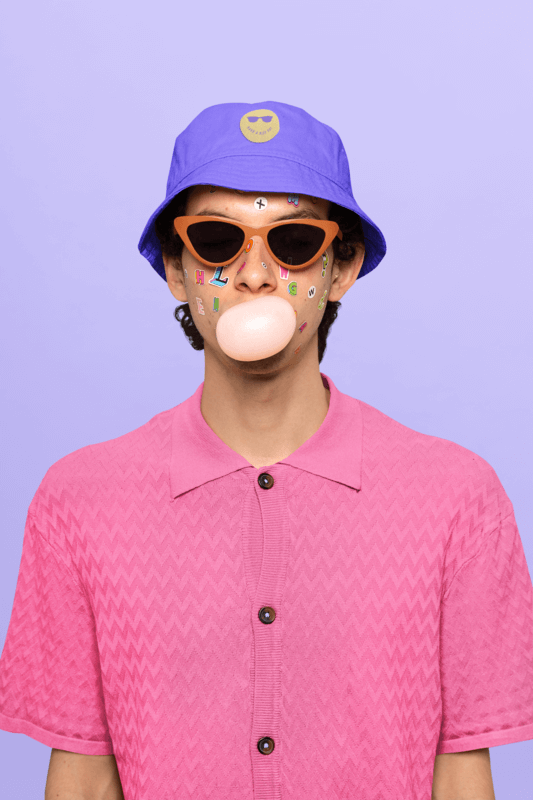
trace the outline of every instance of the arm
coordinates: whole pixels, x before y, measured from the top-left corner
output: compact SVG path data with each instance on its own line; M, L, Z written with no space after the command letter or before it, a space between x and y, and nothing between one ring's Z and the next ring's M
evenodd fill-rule
M114 755L85 755L53 748L51 755L45 791L45 800L124 800L122 788L115 757Z
M494 790L491 771L489 748L474 750L456 753L444 753L436 756L435 760L432 793L432 800L495 800Z

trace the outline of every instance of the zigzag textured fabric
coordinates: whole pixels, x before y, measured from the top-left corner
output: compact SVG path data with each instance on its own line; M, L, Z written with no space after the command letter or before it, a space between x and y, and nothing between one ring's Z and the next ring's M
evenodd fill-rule
M54 463L30 502L12 614L0 663L0 729L28 735L47 746L85 754L115 754L126 800L318 800L355 797L370 800L418 800L430 797L435 755L500 745L533 738L533 588L512 505L493 468L484 459L456 443L414 431L367 404L340 392L329 377L321 375L332 396L321 428L287 459L258 470L224 443L205 423L200 406L203 383L191 397L124 436L77 450Z

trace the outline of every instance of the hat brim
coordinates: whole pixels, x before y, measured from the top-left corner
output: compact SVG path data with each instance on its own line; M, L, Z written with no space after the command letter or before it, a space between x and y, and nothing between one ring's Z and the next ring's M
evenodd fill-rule
M286 192L324 198L358 214L361 219L365 241L365 258L358 279L375 269L386 253L386 244L383 234L377 226L358 205L349 191L315 170L295 161L290 160L290 186L287 186L287 159L271 155L267 158L260 156L244 156L240 154L210 161L187 175L177 186L170 188L165 199L149 218L139 242L138 249L162 278L167 280L159 240L155 231L155 221L158 216L180 192L191 186L200 184L222 186L243 191L272 192Z

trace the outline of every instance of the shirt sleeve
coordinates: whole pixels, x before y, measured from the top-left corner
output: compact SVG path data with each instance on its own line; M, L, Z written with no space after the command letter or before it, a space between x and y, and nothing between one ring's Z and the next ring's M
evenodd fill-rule
M490 484L484 490L485 504L478 497L471 503L476 510L464 524L468 530L458 548L465 557L454 564L454 571L443 594L441 610L441 657L442 724L436 754L458 752L507 744L533 738L533 587L512 505L495 473L491 470Z
M21 559L10 621L0 661L0 729L15 733L23 733L47 746L88 755L104 755L114 753L108 728L103 696L99 658L92 607L75 568L44 533L30 509L25 526Z

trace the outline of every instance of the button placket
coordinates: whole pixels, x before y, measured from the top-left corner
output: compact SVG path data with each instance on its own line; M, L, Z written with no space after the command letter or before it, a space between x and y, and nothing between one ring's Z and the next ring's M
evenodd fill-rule
M254 712L252 730L252 740L257 757L253 765L258 791L255 800L278 800L280 796L280 751L276 746L280 723L281 659L281 633L280 622L277 616L284 588L289 549L289 534L284 487L278 476L283 472L274 468L273 473L261 472L256 478L258 485L263 491L259 492L259 500L263 524L263 561L256 593L257 605L257 618L253 627L255 640L254 698ZM259 755L272 755L271 759L262 759Z

